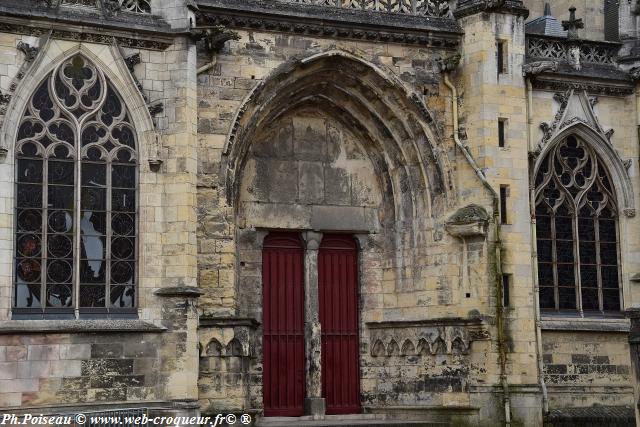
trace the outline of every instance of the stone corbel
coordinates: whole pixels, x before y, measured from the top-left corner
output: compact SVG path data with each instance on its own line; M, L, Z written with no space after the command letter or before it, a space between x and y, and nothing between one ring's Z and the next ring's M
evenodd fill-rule
M148 160L150 168L153 172L158 172L160 168L163 163L163 161L160 156L161 151L160 148L162 146L161 141L161 134L156 133L153 141L153 145L150 150L150 155Z
M469 275L468 248L468 239L476 237L486 237L489 216L485 209L478 205L470 205L460 209L449 218L445 225L445 228L449 234L460 239L463 245L462 254L461 273L463 288L467 290L471 288Z
M489 216L485 209L481 206L472 204L462 208L457 211L447 220L445 227L446 229L452 236L461 238L480 237L486 236L488 221L489 223Z
M173 287L161 288L154 291L154 295L162 298L178 300L176 301L184 300L184 304L176 303L176 306L195 309L196 307L196 301L203 293L198 287L178 285Z

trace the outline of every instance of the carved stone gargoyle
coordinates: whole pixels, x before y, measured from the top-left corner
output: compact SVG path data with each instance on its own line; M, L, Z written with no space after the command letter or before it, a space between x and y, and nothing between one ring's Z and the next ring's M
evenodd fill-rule
M27 62L32 62L36 57L38 53L39 49L38 47L34 47L30 45L27 43L21 41L17 44L16 48L21 52L24 54L26 63Z
M523 76L534 76L544 72L556 72L558 69L558 61L537 61L522 65L522 70Z
M436 63L437 63L441 73L447 73L455 70L458 66L460 62L461 58L461 54L453 54L455 55L448 56L443 58L443 57L436 59Z
M205 49L211 54L220 52L227 41L232 40L239 40L240 38L239 34L233 31L229 30L222 26L213 26L211 27L197 27L190 30L192 40L196 42L203 41Z

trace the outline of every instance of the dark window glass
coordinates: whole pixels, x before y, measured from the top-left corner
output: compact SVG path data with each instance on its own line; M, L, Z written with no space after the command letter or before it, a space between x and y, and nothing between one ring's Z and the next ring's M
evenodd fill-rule
M15 309L46 315L48 311L81 309L101 309L106 313L112 310L135 308L136 228L136 192L137 180L135 133L124 104L102 72L81 55L76 55L60 65L35 90L19 125L16 146L16 226L15 245ZM76 127L74 118L82 120L82 128Z
M536 176L536 221L538 264L538 277L540 289L540 307L547 310L566 311L598 312L619 311L621 306L620 299L620 279L619 275L616 206L606 169L590 147L575 137L571 136L555 146L543 161Z
M498 122L498 144L501 148L505 147L506 143L506 119L499 119Z
M507 200L509 195L509 187L506 185L500 185L500 206L501 224L508 224L508 204Z
M498 74L506 73L506 43L503 41L497 41L497 53L496 51L497 59L497 68Z

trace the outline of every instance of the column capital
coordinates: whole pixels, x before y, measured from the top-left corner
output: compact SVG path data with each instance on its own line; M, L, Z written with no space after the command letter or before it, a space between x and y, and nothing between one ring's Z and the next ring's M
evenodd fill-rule
M307 231L302 233L302 237L305 242L306 246L305 250L312 251L316 251L318 250L323 237L323 233L316 232L312 231Z

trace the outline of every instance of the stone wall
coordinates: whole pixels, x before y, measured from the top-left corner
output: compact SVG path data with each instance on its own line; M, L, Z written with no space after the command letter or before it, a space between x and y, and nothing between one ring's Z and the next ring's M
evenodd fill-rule
M379 411L403 405L435 405L454 402L468 409L492 400L491 394L469 394L478 384L499 384L495 329L493 325L495 294L491 238L472 238L466 243L445 233L445 221L464 203L477 203L492 211L491 201L451 140L451 98L438 72L436 61L450 53L402 45L344 41L237 29L239 37L218 55L212 69L198 76L199 122L198 230L200 286L205 294L200 300L205 319L226 316L261 320L261 229L316 229L323 231L375 232L366 239L361 251L361 353L363 404L370 410ZM237 337L235 328L222 329L202 326L200 334L203 367L200 380L200 400L205 413L246 405L245 409L258 410L262 407L261 328L249 332L249 337ZM456 347L428 350L416 334L413 352L395 354L387 349L391 335L384 343L386 356L374 354L370 323L486 316L484 341L468 341L463 353ZM428 139L417 139L419 148L432 150L433 157L423 157L428 169L422 172L413 147L405 145L407 163L391 151L392 144L407 144L401 134L418 131L404 119L423 120L412 108L403 89L418 94L428 111ZM249 342L242 387L230 388L225 349L234 337ZM352 101L339 103L335 84L347 87ZM517 367L530 373L533 360L523 360ZM199 64L207 64L211 57L202 51ZM356 221L356 210L365 210L364 220ZM324 209L328 214L314 217L313 211ZM305 89L304 81L318 89ZM396 342L400 352L405 340ZM380 113L382 120L367 111Z
M544 331L543 339L544 378L549 391L550 407L555 408L602 406L633 406L633 394L631 369L629 357L629 345L626 333L565 332L555 331Z

